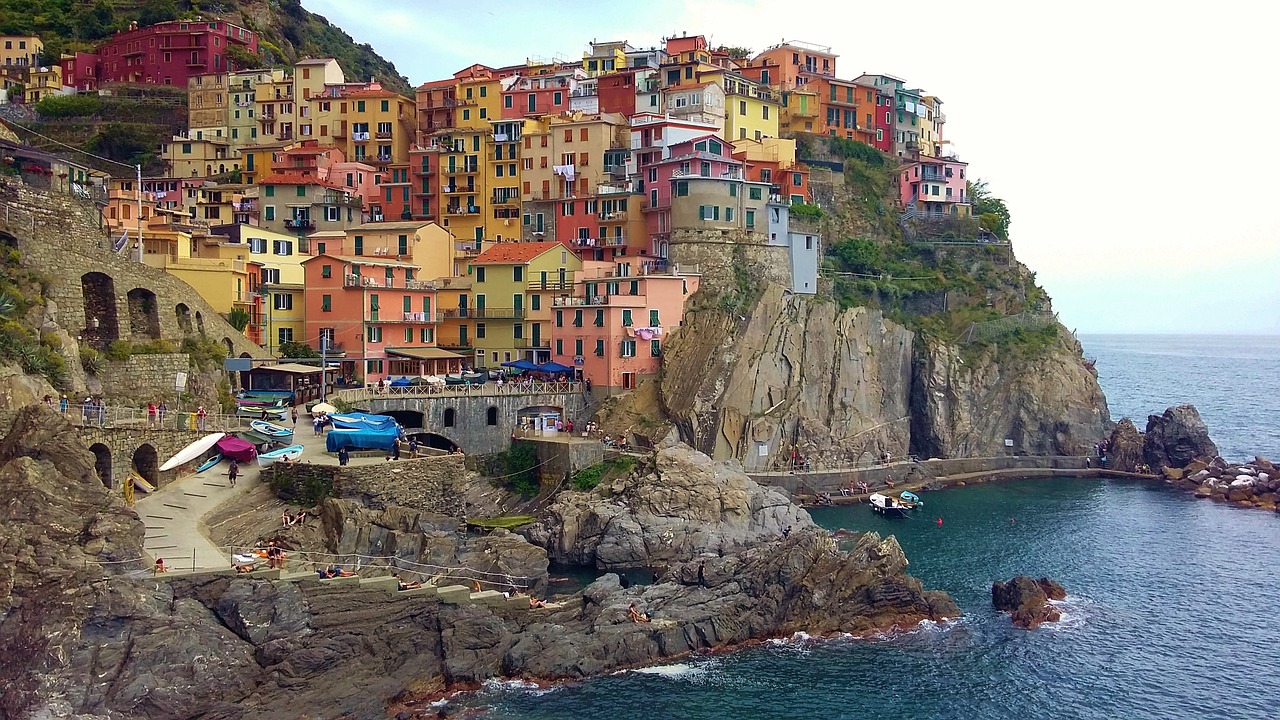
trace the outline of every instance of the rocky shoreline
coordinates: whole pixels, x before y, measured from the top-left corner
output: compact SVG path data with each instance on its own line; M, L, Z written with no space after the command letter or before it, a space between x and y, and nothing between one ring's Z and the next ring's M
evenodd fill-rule
M40 406L22 410L0 446L0 608L0 718L63 717L90 720L193 718L382 717L408 711L418 698L435 697L500 677L555 684L673 660L695 653L728 651L772 638L870 633L955 618L960 611L946 593L929 591L906 572L907 560L896 540L869 533L838 541L774 492L751 482L737 469L675 444L658 450L653 463L617 484L566 497L541 536L556 551L593 556L598 567L650 561L640 550L651 546L665 568L655 584L626 587L613 572L541 609L444 602L434 597L415 598L363 583L329 584L216 574L151 578L142 548L143 524L132 510L98 481L92 455L66 420ZM545 567L546 550L512 534L461 551L444 547L421 513L362 509L334 504L322 512L325 531L310 541L320 544L394 543L396 553L442 552L459 560L478 555L519 555L518 566ZM674 524L685 511L687 532L677 535ZM632 607L650 621L634 622Z
M1128 417L1118 422L1101 449L1109 468L1124 472L1144 472L1162 478L1166 484L1200 498L1230 503L1240 507L1280 512L1280 471L1267 458L1257 457L1247 462L1229 462L1218 455L1217 447L1210 437L1208 429L1194 406L1186 404L1166 409L1162 415L1149 415L1146 432L1140 432Z

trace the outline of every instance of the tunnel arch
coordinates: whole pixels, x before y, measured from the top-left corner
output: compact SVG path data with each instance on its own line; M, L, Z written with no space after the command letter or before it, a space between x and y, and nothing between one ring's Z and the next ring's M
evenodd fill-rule
M159 339L161 335L160 323L156 296L154 292L145 288L136 287L127 292L127 299L131 336L135 339Z
M447 452L451 452L461 448L457 443L445 436L438 433L428 432L422 432L418 433L411 433L410 436L418 441L418 443L424 447L437 449Z
M85 319L85 326L81 335L89 345L98 349L103 349L110 343L119 339L119 328L116 293L113 278L105 273L95 271L83 274L81 278L83 307Z
M378 414L394 418L402 426L409 431L418 428L422 428L426 427L425 416L423 412L411 410L384 410L376 414Z
M178 303L175 307L175 314L179 327L183 333L188 335L193 333L193 326L191 312L190 308L184 303Z
M112 488L113 484L112 473L112 454L110 448L106 445L102 443L95 443L88 448L95 455L95 470L99 478L105 487Z
M158 486L159 469L158 454L154 446L148 443L144 443L135 449L132 458L132 467L135 472L153 486Z

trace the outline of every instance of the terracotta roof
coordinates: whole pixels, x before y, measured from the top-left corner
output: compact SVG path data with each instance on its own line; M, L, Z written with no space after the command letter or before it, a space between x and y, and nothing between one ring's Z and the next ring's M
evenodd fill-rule
M495 244L483 252L471 262L475 264L487 263L502 264L515 264L526 263L547 251L558 248L564 248L563 244L556 242L504 242Z
M452 87L457 84L457 78L445 78L447 79L425 82L416 88L420 90L425 89L443 88Z
M363 88L365 89L357 89L341 92L339 97L344 98L398 98L407 99L392 91L384 89Z
M337 190L347 190L347 188L327 181L323 181L315 177L298 174L288 173L273 174L258 180L257 185L314 185Z

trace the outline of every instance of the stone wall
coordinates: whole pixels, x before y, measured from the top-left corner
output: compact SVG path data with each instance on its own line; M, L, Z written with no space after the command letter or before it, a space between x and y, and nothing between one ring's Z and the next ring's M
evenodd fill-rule
M538 407L561 408L565 417L580 423L586 420L587 403L583 393L521 393L513 387L510 394L478 396L457 396L423 397L395 396L377 397L358 403L358 408L375 414L394 413L416 413L422 416L421 431L441 435L459 446L468 454L492 454L506 449L517 426L520 411ZM410 418L401 415L397 417L406 428L416 427ZM494 425L489 424L489 408L495 408Z
M101 346L115 339L147 340L157 336L179 344L185 337L202 333L226 346L233 356L267 357L267 353L229 325L191 286L176 277L113 252L95 205L70 196L41 191L10 179L0 180L0 233L7 234L22 253L24 265L54 278L49 293L53 301L49 318L74 338L78 336Z
M134 355L121 362L103 361L97 375L102 387L102 393L109 402L114 401L137 407L145 407L149 402L165 400L172 405L177 393L175 381L178 372L189 372L189 356L183 352L163 354L146 354Z
M941 459L926 460L918 463L906 462L860 469L840 469L793 473L747 473L757 483L783 489L790 493L835 492L851 483L866 482L874 488L890 477L901 480L916 467L928 477L935 478L966 474L1024 469L1029 470L1043 469L1082 470L1088 467L1087 458L1072 456L1009 456L1004 457Z
M334 497L357 499L364 506L375 509L383 509L392 505L430 513L462 518L465 505L462 497L467 475L462 455L446 455L346 467L305 463L274 463L263 475L286 499L308 501L316 498L307 495L308 488L328 488Z
M759 278L788 288L792 286L790 254L786 246L767 245L765 234L741 230L715 230L677 229L672 232L669 248L669 261L684 266L697 266L701 275L701 287L719 291L737 288L737 279L744 270Z
M604 461L604 445L596 440L569 441L562 439L545 439L533 437L524 439L533 444L538 458L540 479L543 483L550 482L559 482L566 474L571 475L581 470Z

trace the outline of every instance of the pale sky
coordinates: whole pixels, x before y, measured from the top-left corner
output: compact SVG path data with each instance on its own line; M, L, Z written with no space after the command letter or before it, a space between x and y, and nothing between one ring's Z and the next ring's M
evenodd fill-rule
M579 59L590 40L628 40L636 47L656 46L664 35L705 33L711 43L760 49L787 39L829 45L838 54L837 75L850 79L866 71L892 74L943 99L949 137L963 161L1011 206L1014 250L1046 286L1066 327L1091 332L1280 333L1280 209L1270 195L1280 178L1249 169L1268 162L1270 136L1280 121L1280 93L1276 93L1275 28L1280 26L1280 3L1270 1L1094 0L1054 3L1033 0L889 3L738 0L446 4L411 0L302 0L305 7L325 16L360 42L370 44L415 84L443 78L474 62L497 66L557 55Z

